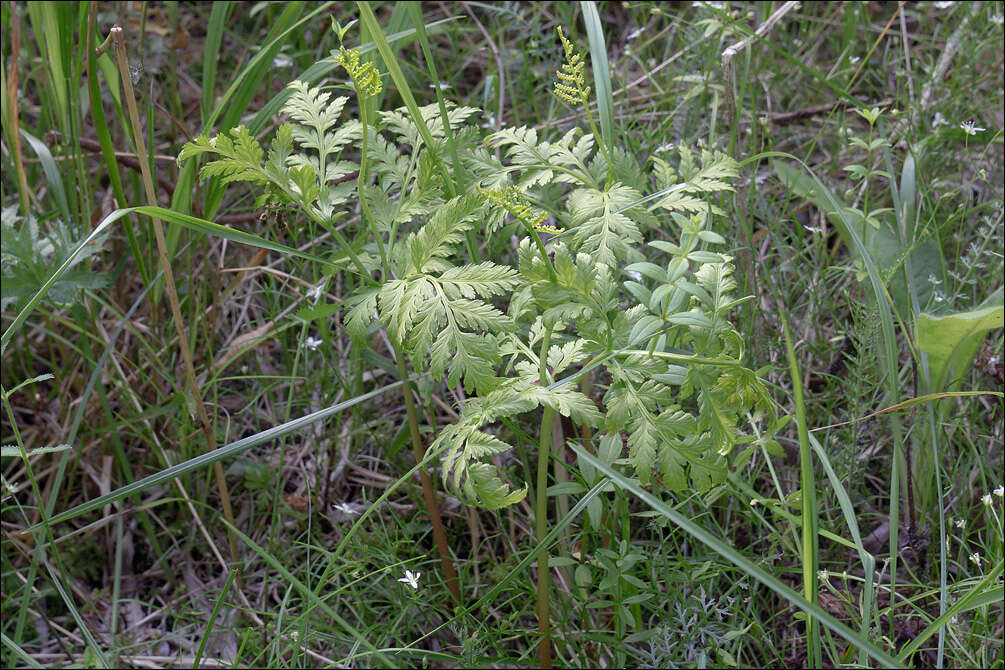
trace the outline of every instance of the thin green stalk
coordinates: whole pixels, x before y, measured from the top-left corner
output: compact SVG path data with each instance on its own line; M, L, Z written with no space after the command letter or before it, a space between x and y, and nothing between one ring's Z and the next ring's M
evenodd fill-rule
M442 120L447 147L450 152L453 170L453 177L458 192L464 192L466 185L465 173L457 151L457 144L449 121L449 117L435 64L430 48L422 16L421 3L411 1L408 6L427 67L427 71L435 89L438 105ZM481 259L479 252L475 230L471 229L465 232L465 243L471 262L478 263Z
M102 667L110 667L100 648L80 614L73 600L62 585L70 582L67 576L55 544L49 513L42 504L37 508L42 520L37 525L44 528L47 544L51 549L58 571L58 575L46 559L42 544L38 542L40 551L39 559L48 570L52 585L58 592L76 623L88 646ZM30 460L19 431L9 396L18 388L9 393L0 385L0 397L29 480L33 496L36 501L42 501L44 497L40 489ZM27 610L37 569L34 552L29 552L27 556L30 562L31 568L25 587L22 609ZM16 639L22 639L23 632L20 619Z
M215 435L200 393L185 327L183 321L172 269L168 257L166 239L161 221L151 216L155 235L159 260L164 274L166 290L178 338L178 344L184 363L186 379L206 441L208 451L214 451L216 447ZM114 25L109 36L113 42L121 80L132 126L134 142L141 170L146 197L151 206L158 205L149 166L149 159L144 141L127 61L126 50L122 28ZM218 461L213 466L224 515L232 527L236 526L223 468ZM232 532L228 532L229 548L232 561L237 565L238 559L236 535Z
M463 192L465 186L463 168L459 157L444 98L439 83L438 75L429 45L428 38L425 30L420 3L408 3L408 5L419 42L427 67L428 73L435 88L437 100L443 124L445 137L452 161L455 179L461 181L457 185L459 192Z
M614 484L644 503L683 531L738 567L747 575L756 580L788 602L815 617L832 631L858 648L864 650L883 667L896 668L905 665L877 647L872 641L849 628L823 609L819 604L811 602L731 545L700 526L692 519L668 505L657 496L641 487L637 480L630 479L608 464L601 461L572 441L570 446L580 458L611 479Z
M241 569L237 568L233 568L227 578L216 601L210 617L208 621L201 641L192 664L193 670L197 670L219 613L227 593L232 584L239 575Z
M350 73L357 92L362 128L361 155L357 186L363 217L378 246L381 260L382 275L385 280L392 276L392 269L379 232L365 197L364 188L366 184L367 166L366 162L368 129L367 116L367 99L379 93L379 78L371 66L357 67L347 59L342 59L342 63ZM427 514L431 522L434 539L439 554L444 577L456 606L461 607L462 601L457 574L449 548L432 481L426 468L422 467L419 472ZM404 350L400 342L392 345L400 379L405 382L404 397L414 456L417 463L422 462L426 452L419 430L418 416L412 395L413 387L408 381ZM340 58L346 54L343 47Z
M802 564L804 595L807 601L818 605L818 566L819 544L815 478L813 471L812 450L806 423L806 412L800 375L784 306L779 302L790 373L792 381L800 448L800 473L802 508ZM818 668L822 666L819 624L811 614L807 613L806 624L807 645L809 649L807 660L810 667Z
M548 466L552 448L552 434L555 412L551 407L545 407L542 415L537 469L535 522L538 545L542 545L547 534L547 492ZM540 637L538 651L539 666L543 668L550 668L552 659L550 628L550 575L548 565L548 552L545 547L538 555L538 571L537 606ZM547 357L552 331L551 326L545 326L539 364L540 385L546 387L550 384L547 366Z
M368 133L367 102L359 87L357 85L358 104L362 129L360 164L357 181L357 190L363 217L377 245L384 277L388 277L387 270L389 266L387 255L382 238L376 225L364 192L368 177L367 167Z

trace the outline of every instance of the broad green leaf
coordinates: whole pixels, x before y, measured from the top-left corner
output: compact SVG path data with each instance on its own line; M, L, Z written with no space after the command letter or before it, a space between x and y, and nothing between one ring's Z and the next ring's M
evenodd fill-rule
M1003 304L1003 289L1000 288L975 310L938 316L925 313L920 314L916 326L916 345L928 354L932 383L931 390L958 390L963 376L969 367L986 331L1002 328L1005 315Z

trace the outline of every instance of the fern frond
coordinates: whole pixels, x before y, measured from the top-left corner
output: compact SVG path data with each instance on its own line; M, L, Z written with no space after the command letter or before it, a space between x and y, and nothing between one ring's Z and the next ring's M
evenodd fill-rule
M336 125L342 110L349 98L341 96L329 103L331 92L315 87L311 87L306 82L295 80L287 86L294 91L281 110L299 124L294 127L294 137L301 146L314 149L323 154L330 153L333 149L329 148L330 132Z
M526 487L520 491L512 491L502 481L493 465L479 461L512 449L509 444L478 429L482 426L503 417L511 416L532 410L537 406L535 402L519 394L519 385L514 380L505 382L499 387L466 403L457 422L443 429L431 448L447 447L442 474L443 483L449 489L476 504L495 508L519 502L525 494Z
M478 329L493 332L509 330L513 327L511 319L494 307L482 301L465 298L458 298L444 302L444 306L448 309L452 317L456 322L458 327L473 330Z
M548 355L548 365L553 375L558 375L569 367L583 360L587 355L584 349L586 343L581 339L576 338L563 345L552 345L549 350Z
M381 119L386 125L399 139L408 144L416 151L425 144L406 107L390 111L380 111ZM431 136L436 139L443 139L445 135L443 122L438 103L433 103L419 108L419 112L429 131ZM448 109L447 114L451 128L455 132L472 116L481 111L477 108L464 106L458 107L451 101L444 101Z
M361 339L366 335L367 329L377 316L377 298L380 289L366 289L354 295L347 300L346 304L351 306L344 318L344 324L352 336Z
M463 240L463 233L468 230L482 204L481 199L475 195L456 196L439 208L419 231L410 235L405 243L408 253L406 274L419 273L445 269L449 266L442 260L451 253L451 246Z
M428 278L420 277L413 280L394 279L387 282L380 290L378 296L378 304L382 321L387 325L389 333L396 342L405 342L423 302L435 298L436 292L435 286Z
M368 138L368 151L367 155L370 162L370 170L380 178L383 190L389 191L395 186L403 192L409 179L409 158L401 153L396 145L389 142L380 134L375 132L371 129Z
M693 194L708 193L715 193L734 190L729 181L739 176L739 164L731 157L721 152L702 151L700 167L695 161L694 155L685 143L678 145L678 153L680 157L679 173L661 158L653 157L654 172L661 187L666 188L679 184L687 184L682 188L676 189L657 203L657 207L671 211L687 211L693 213L710 212L717 215L724 215L722 209L707 202Z
M489 510L500 509L518 503L526 496L527 490L526 484L522 489L512 490L499 476L495 466L485 463L476 462L469 465L464 483L464 490L469 500Z
M511 184L509 174L501 162L495 155L491 154L483 147L475 147L464 154L461 158L465 168L474 180L473 187L488 190L501 190Z
M709 307L713 310L717 311L721 309L731 301L730 292L738 286L732 275L734 269L729 262L722 263L703 263L694 274L699 285L710 295L712 303Z
M578 424L594 427L600 426L604 418L594 404L587 396L572 388L560 387L551 390L538 386L532 385L521 391L521 395L527 398L533 399L535 403L551 408L560 414L568 417Z
M493 366L500 362L495 338L489 335L464 332L455 327L448 327L442 331L433 343L430 352L430 370L434 376L442 375L444 371L448 371L447 385L454 386L463 378L465 388L468 392L489 390L497 384Z
M591 255L599 262L611 267L616 267L617 262L626 258L632 245L640 243L642 236L638 223L619 211L640 200L642 196L635 189L619 184L613 184L604 191L588 188L576 190L569 198L568 206L572 216L572 225L575 229L573 243L578 249Z
M461 297L472 298L479 296L486 298L505 294L513 289L519 282L517 271L507 266L501 266L488 261L479 264L449 268L440 275L438 279L448 297L453 298Z
M183 146L178 158L179 163L195 155L206 153L215 153L223 158L205 164L200 173L201 178L219 177L226 183L241 181L247 181L260 185L268 183L269 179L261 165L264 153L259 143L243 125L230 130L229 135L222 133L212 138L204 135Z
M490 148L507 147L506 155L513 165L521 170L520 178L518 184L521 191L535 186L549 184L556 176L550 165L552 154L549 144L545 142L539 143L536 129L525 127L505 128L488 136L485 141L486 146Z

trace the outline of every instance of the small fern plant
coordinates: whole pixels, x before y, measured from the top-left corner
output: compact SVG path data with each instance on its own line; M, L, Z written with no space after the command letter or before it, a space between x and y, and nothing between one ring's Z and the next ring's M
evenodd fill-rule
M210 152L220 157L204 165L201 174L265 187L257 202L294 204L308 219L330 229L355 198L361 203L370 237L366 245L339 242L351 255L352 269L367 279L348 301L344 325L362 339L377 325L385 328L393 343L411 358L416 369L477 394L463 408L460 421L440 433L435 444L447 450L444 482L476 504L497 509L522 497L504 484L488 458L511 447L483 427L544 405L584 426L600 428L597 443L626 441L629 459L643 484L658 475L669 490L706 489L723 480L731 448L752 440L742 424L772 411L768 396L755 374L743 366L743 341L727 317L745 299L736 297L731 256L713 250L727 242L710 228L723 212L709 197L730 190L739 166L722 152L704 151L697 155L681 142L676 165L655 156L650 176L625 151L598 149L594 133L574 128L556 141L543 141L532 127L507 128L481 139L479 129L469 123L479 109L450 105L446 121L435 104L419 109L435 143L427 147L407 110L379 111L374 124L338 120L348 100L295 80L283 110L292 121L278 127L267 154L243 126L212 138L203 136L183 147L179 161ZM471 261L471 232L489 234L503 227L523 233L515 262ZM584 106L588 100L581 59L568 39L560 35L567 58L555 90L562 100ZM444 121L451 126L465 174L449 174L468 188L451 199L434 161L447 152ZM358 53L341 48L336 56L353 78L357 91L379 92L379 73L359 62ZM585 371L603 390L600 406L567 383ZM340 156L349 146L361 154L360 164ZM356 170L367 177L366 183L342 180ZM669 237L642 244L650 231Z
M577 128L547 142L531 127L507 128L483 137L472 106L419 107L420 121L403 109L377 112L373 120L360 101L361 120L338 121L347 101L297 81L283 110L292 121L278 128L267 155L244 128L185 145L178 160L209 153L218 155L201 172L264 187L258 201L293 204L310 220L338 234L332 223L359 201L367 239L350 242L333 235L349 259L343 269L359 276L358 289L346 300L343 323L359 343L381 328L387 332L404 379L403 359L453 388L462 384L469 394L457 421L441 429L430 448L443 452L443 484L468 502L492 510L511 505L525 497L527 485L514 487L493 458L513 449L499 423L539 410L537 537L545 533L547 472L555 419L561 414L578 427L582 444L612 467L627 463L644 486L656 481L671 491L706 491L725 480L733 448L771 439L756 423L773 417L773 404L757 375L745 366L743 341L728 317L746 298L735 295L732 258L722 251L727 241L711 229L724 212L712 200L738 176L738 164L720 151L693 152L684 142L678 146L676 164L655 157L648 174L628 152L600 143L589 111L583 59L561 33L566 59L554 94L585 111L590 132ZM345 66L361 99L379 90L379 73L359 61L358 53L342 48L332 55ZM479 241L499 232L518 237L514 256L480 260ZM587 463L579 464L582 485L591 486L601 477ZM547 599L547 553L542 567L539 598ZM590 504L589 517L599 522L600 507ZM341 156L350 147L359 164ZM408 393L409 422L417 423ZM442 161L450 151L459 161ZM355 182L344 177L358 170Z

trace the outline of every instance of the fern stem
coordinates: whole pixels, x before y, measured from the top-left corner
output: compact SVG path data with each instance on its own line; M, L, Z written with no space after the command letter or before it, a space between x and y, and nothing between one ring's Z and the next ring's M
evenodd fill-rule
M445 581L458 608L462 606L461 595L456 570L448 547L443 523L440 514L432 481L425 467L420 467L419 472L427 514L431 522L434 539L440 558ZM418 418L412 394L414 388L408 379L404 356L400 346L393 346L399 378L404 382L403 392L413 449L413 453L417 463L422 463L426 450L419 431Z
M610 154L606 145L605 139L599 131L590 112L589 106L584 98L583 106L588 123L595 138L599 139L597 142L607 162L608 186L615 181L614 165Z
M541 546L547 533L547 483L549 459L552 446L552 435L555 412L551 407L545 407L542 416L538 456L535 521L536 525L536 539ZM551 668L550 607L550 575L548 565L548 553L545 548L538 555L538 574L537 603L540 639L539 644L539 665L543 668ZM550 326L545 326L540 357L540 385L546 388L549 384L549 377L547 367L547 354L549 349L552 330Z

